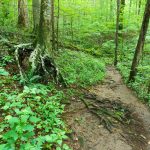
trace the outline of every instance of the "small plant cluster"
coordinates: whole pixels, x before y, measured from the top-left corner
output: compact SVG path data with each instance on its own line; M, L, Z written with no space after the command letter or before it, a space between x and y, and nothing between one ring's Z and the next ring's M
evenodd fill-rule
M62 150L71 150L67 145L62 142L67 138L66 133L67 130L64 123L60 117L63 111L64 107L60 102L63 97L63 92L56 90L53 84L46 85L40 84L32 84L23 87L23 90L16 88L14 91L12 85L15 84L14 79L10 77L8 72L2 68L0 70L0 76L2 79L0 83L2 88L0 95L0 109L1 113L0 116L0 150L31 150L51 149Z
M57 65L59 66L60 70L63 75L64 78L68 84L75 84L82 87L91 85L95 84L99 81L103 80L105 75L105 63L101 60L93 57L93 56L86 54L82 52L70 51L71 50L67 50L60 52L59 57L55 58L57 59Z

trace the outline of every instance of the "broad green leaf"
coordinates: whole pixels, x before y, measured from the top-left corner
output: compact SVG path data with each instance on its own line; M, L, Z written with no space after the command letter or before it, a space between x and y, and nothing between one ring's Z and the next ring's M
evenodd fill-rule
M36 123L40 121L41 119L38 118L34 116L31 116L30 119L31 122Z
M5 69L1 68L0 69L0 75L4 76L8 76L9 74Z
M22 129L25 131L29 131L30 132L34 130L34 126L32 125L27 125Z

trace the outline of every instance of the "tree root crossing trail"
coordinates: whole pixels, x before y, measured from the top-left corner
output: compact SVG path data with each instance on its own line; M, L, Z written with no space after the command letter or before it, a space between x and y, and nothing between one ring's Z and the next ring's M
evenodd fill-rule
M73 150L150 150L150 112L148 107L144 104L137 98L135 93L128 88L123 82L121 76L117 70L113 67L107 67L107 75L105 81L101 84L93 87L85 94L84 101L79 98L72 98L71 102L67 107L66 105L66 110L64 114L64 117L68 125L73 132L67 136L71 137L67 142L71 146Z

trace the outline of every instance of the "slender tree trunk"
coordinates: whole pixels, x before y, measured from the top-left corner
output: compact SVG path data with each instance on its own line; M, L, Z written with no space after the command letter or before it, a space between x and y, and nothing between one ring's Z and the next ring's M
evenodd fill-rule
M138 15L140 15L141 9L141 0L139 0L138 11Z
M59 23L60 9L60 1L58 0L58 7L57 14L58 12L57 17L57 34L56 32L57 36L57 51L59 48Z
M141 29L138 41L135 52L131 68L129 79L129 81L134 81L135 79L135 77L137 73L137 68L140 60L144 45L146 35L148 28L150 16L150 0L147 0L146 7L145 6L145 11L144 15Z
M118 62L118 44L119 30L119 23L120 9L120 0L117 0L117 13L116 24L116 28L115 41L115 51L114 64L116 66Z
M32 31L37 32L38 31L40 18L40 10L41 4L41 0L32 0L32 4L33 18L34 30Z
M113 2L114 1L110 0L110 20L112 20L113 16Z
M130 0L129 7L129 20L130 18L132 6L132 0Z
M27 0L18 0L18 26L24 28L22 27L27 27L29 22L28 19L28 13Z
M120 12L119 23L119 30L122 30L123 28L123 22L124 12L125 4L125 0L121 0L120 8Z
M54 11L54 0L51 0L51 7L52 5L51 10L51 17L52 31L52 50L56 50L55 45L55 24Z

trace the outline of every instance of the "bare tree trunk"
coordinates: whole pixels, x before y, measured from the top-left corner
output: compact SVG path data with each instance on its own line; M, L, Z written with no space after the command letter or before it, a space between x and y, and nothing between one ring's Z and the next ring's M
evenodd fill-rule
M119 23L119 30L122 30L123 28L123 22L124 12L125 4L125 0L121 0L120 8L120 12Z
M132 0L130 0L129 7L129 20L130 18L132 6Z
M110 20L112 20L113 16L113 2L114 1L110 0Z
M59 24L60 10L60 1L58 0L58 6L57 10L58 8L57 14L58 12L57 16L58 14L57 19L57 34L56 32L57 36L57 51L59 48Z
M120 10L120 0L117 0L117 15L116 24L116 28L115 41L115 52L114 65L116 66L118 62L118 44L119 30L119 24Z
M51 6L52 4L51 11L51 17L52 31L52 50L56 50L55 45L55 24L54 11L54 0L51 0Z
M42 46L42 49L48 50L49 53L52 53L52 41L51 43L52 39L52 24L51 20L52 20L51 16L52 10L51 0L41 0L41 4L40 19L39 28L38 32L37 43L40 44L41 48Z
M38 31L40 18L40 10L41 4L41 0L32 0L32 5L33 17L33 21L34 27L33 31L36 32Z
M27 27L29 22L28 17L28 13L27 0L18 0L18 26L21 27Z
M129 79L129 81L134 81L135 79L135 77L137 73L137 68L140 60L144 45L146 35L148 28L150 16L150 0L147 0L146 7L145 6L145 11L144 15L141 29L138 41L135 52L131 68Z
M141 9L141 0L139 0L138 11L138 15L140 15Z

